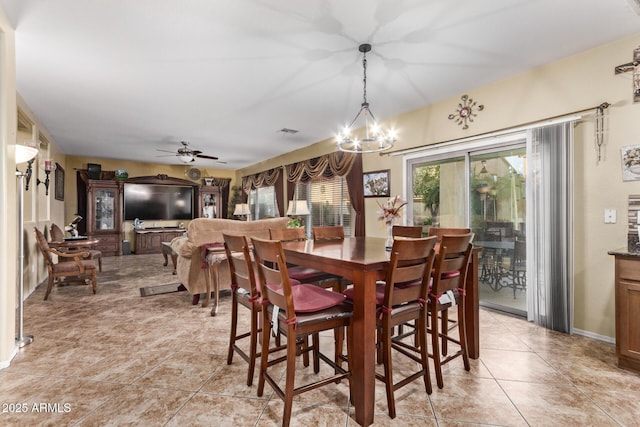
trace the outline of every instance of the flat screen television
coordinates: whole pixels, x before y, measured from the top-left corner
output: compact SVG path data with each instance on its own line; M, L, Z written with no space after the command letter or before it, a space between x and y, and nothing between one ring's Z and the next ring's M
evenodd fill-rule
M137 218L143 221L148 220L186 220L193 219L193 187L189 186L172 185L152 184L124 183L124 220L133 220Z

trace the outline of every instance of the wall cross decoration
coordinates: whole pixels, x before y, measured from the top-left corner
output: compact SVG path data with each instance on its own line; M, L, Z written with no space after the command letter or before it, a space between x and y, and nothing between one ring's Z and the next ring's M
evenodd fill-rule
M463 125L462 129L466 130L469 127L468 122L474 122L473 118L477 116L477 112L484 110L484 105L479 105L471 98L466 94L461 97L461 101L458 105L454 114L451 114L447 117L451 120L455 120L458 125Z
M633 82L633 90L634 102L640 102L640 47L633 50L633 61L625 64L619 65L615 67L615 74L625 73L632 70L633 76L632 78Z

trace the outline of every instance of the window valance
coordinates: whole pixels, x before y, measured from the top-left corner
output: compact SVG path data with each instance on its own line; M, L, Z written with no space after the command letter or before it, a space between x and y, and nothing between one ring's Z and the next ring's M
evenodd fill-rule
M252 189L259 188L267 186L273 186L277 183L281 173L281 168L277 167L272 169L255 174L247 176L242 177L242 184L243 190L247 193Z
M357 154L344 152L334 152L325 155L288 165L286 165L287 177L288 182L306 182L314 178L323 176L328 177L337 176L344 177L349 174L357 158Z

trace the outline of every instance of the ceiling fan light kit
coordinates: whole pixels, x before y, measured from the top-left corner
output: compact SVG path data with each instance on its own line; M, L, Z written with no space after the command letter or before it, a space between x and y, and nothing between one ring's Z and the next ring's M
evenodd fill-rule
M393 147L396 140L396 136L394 131L385 132L378 123L367 102L366 83L367 78L366 71L367 62L366 59L366 53L371 51L371 44L361 44L358 49L363 55L363 101L360 109L355 117L349 125L345 127L341 133L337 136L337 146L340 151L359 153L369 153L385 151ZM352 137L352 130L360 127L364 129L365 134L363 138ZM355 125L359 120L362 126Z
M160 151L171 153L177 157L181 162L186 164L194 162L196 158L215 160L218 160L218 157L206 155L202 154L202 151L198 150L191 149L189 146L189 142L185 141L181 141L182 146L176 152L158 149Z

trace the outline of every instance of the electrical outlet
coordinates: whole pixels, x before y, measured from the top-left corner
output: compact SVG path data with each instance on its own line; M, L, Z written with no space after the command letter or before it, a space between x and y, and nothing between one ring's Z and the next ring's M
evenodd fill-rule
M604 214L604 223L608 224L612 224L616 223L617 219L616 210L614 209L605 209Z

